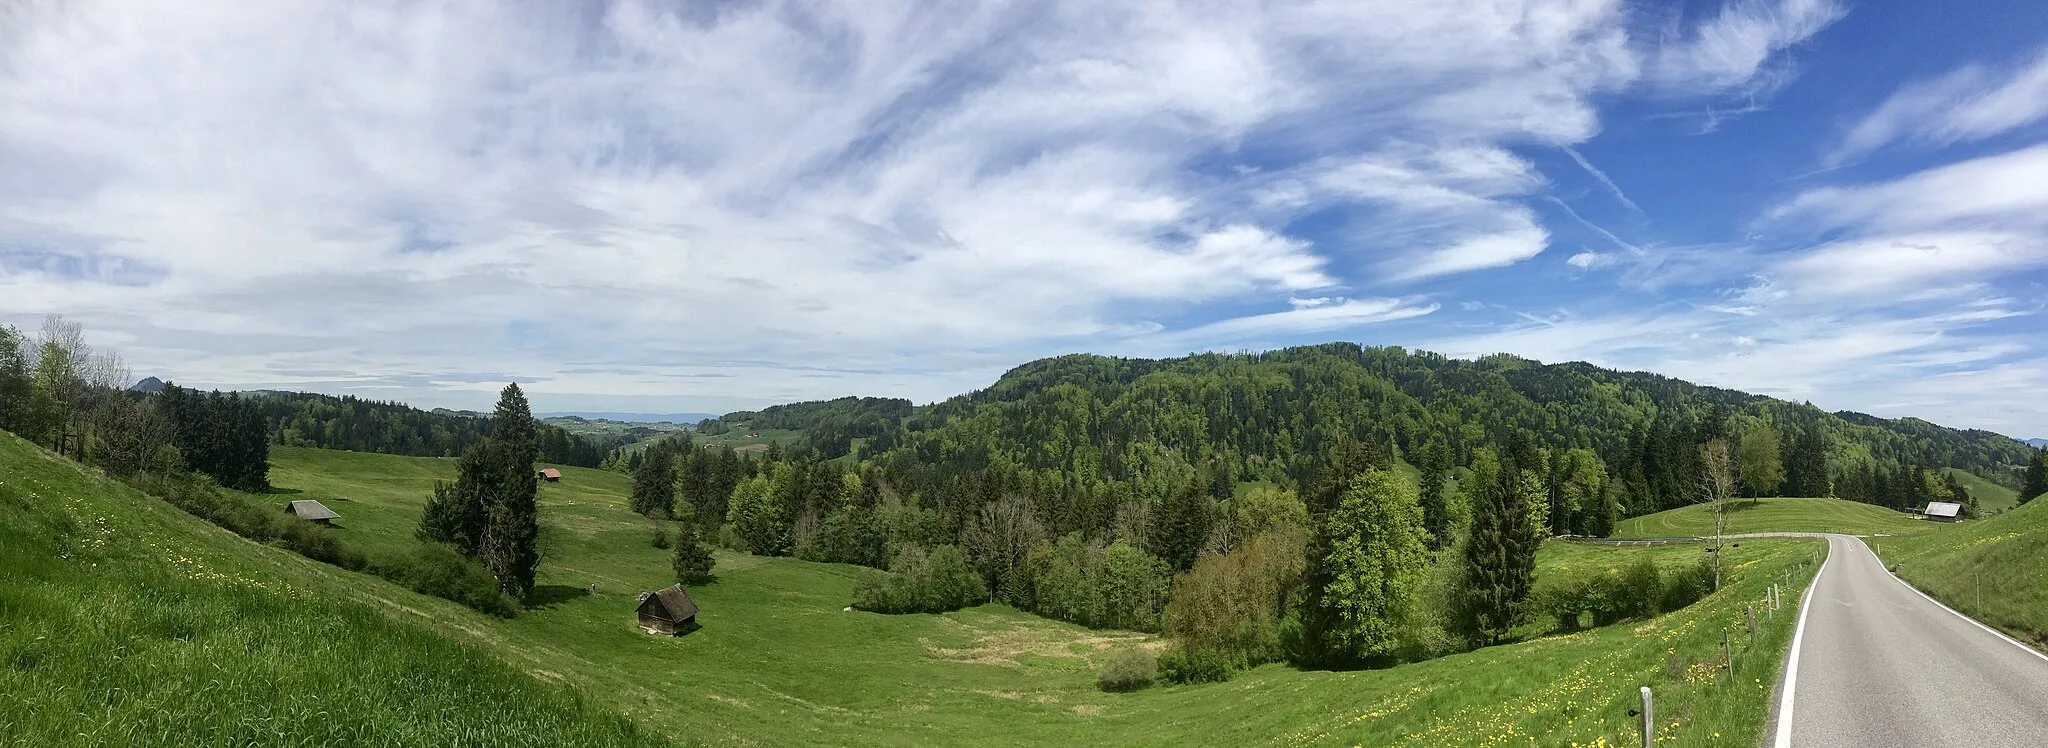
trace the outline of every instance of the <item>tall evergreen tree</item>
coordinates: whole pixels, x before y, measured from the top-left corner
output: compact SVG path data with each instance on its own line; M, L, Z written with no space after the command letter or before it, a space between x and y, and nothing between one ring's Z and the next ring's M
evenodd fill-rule
M696 521L686 521L678 524L672 563L678 582L691 585L700 584L711 581L715 561L711 552L700 540Z
M2048 445L2034 451L2028 466L2019 496L2019 500L2022 504L2048 493Z
M1149 549L1154 555L1166 561L1177 571L1184 571L1192 567L1208 537L1214 518L1213 506L1203 484L1191 482L1171 494L1153 513Z
M1423 448L1419 492L1419 500L1422 512L1424 529L1428 535L1428 545L1432 550L1441 549L1451 541L1449 507L1446 489L1451 468L1451 457L1449 447L1443 441L1433 439Z
M1526 616L1526 603L1531 591L1536 550L1541 542L1529 520L1532 497L1526 494L1521 472L1513 462L1504 460L1487 490L1479 492L1481 500L1474 506L1473 524L1466 544L1464 577L1462 581L1459 623L1472 640L1488 644L1501 643Z
M666 442L658 442L647 448L647 456L633 475L634 481L631 499L631 508L637 514L667 519L674 512L676 477L675 460L671 447Z
M539 558L537 544L539 529L537 509L538 478L534 467L538 450L535 425L527 399L515 382L503 390L491 421L491 451L496 459L489 461L490 476L485 479L492 489L485 504L485 531L477 552L480 559L499 581L502 592L515 599L522 599L532 587Z

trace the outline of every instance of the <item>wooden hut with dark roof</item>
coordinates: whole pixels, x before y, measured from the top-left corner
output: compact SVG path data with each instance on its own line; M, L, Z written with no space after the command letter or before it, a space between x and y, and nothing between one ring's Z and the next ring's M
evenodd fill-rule
M324 526L331 526L332 520L338 518L337 514L316 500L294 500L286 507L286 511L303 520L311 521Z
M651 593L642 593L637 613L638 625L650 634L665 634L673 636L681 636L701 628L694 620L700 610L685 588L679 583L668 588Z

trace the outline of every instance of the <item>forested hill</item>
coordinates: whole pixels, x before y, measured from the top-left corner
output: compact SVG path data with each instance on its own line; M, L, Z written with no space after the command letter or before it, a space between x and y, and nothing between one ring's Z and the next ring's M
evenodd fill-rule
M1956 467L2009 483L2028 455L2023 445L1995 433L1947 429L1916 419L1887 420L1854 413L1829 414L1815 407L1646 373L1613 371L1581 363L1549 364L1505 355L1465 361L1425 352L1334 343L1241 355L1204 354L1161 361L1073 355L1031 362L1008 372L990 387L922 409L893 434L883 462L905 480L931 485L989 468L1060 473L1085 480L1123 481L1217 473L1305 486L1335 445L1347 438L1389 445L1413 462L1430 442L1441 442L1454 464L1467 464L1477 448L1529 441L1556 451L1590 449L1628 486L1632 512L1684 504L1697 483L1698 444L1719 435L1734 439L1767 425L1782 435L1787 495L1842 495L1871 490L1872 476L1917 466Z
M271 391L244 392L261 413L274 444L414 456L458 456L489 434L489 421L480 413L444 410L424 411L399 403L367 400L349 396ZM571 433L557 425L536 422L542 462L597 468L616 443L601 443Z

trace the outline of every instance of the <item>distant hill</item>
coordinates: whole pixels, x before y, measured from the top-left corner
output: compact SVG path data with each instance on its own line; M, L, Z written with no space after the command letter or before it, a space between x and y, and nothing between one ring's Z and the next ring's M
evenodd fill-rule
M2032 438L2020 440L2025 444L2031 447L2037 448L2048 447L2048 438Z
M150 376L132 385L128 390L133 392L154 393L164 390L165 383L160 379L154 376Z
M611 421L629 424L646 423L672 423L682 425L694 424L706 419L716 418L718 414L706 413L670 413L664 414L627 412L577 411L537 412L537 418L577 418Z
M1505 354L1470 360L1399 348L1335 343L1237 355L1205 354L1157 360L1072 355L1029 362L1009 371L989 387L921 408L902 408L903 423L861 447L885 467L900 490L933 490L989 470L1122 481L1196 477L1311 484L1335 446L1350 438L1390 446L1397 455L1415 455L1431 440L1446 444L1456 464L1468 463L1475 449L1527 443L1555 450L1590 448L1627 487L1629 511L1637 514L1687 504L1698 481L1698 444L1725 427L1738 433L1768 422L1782 433L1788 492L1827 493L1867 501L1873 471L1920 464L1998 476L2027 458L2024 445L1989 431L1949 429L1917 418L1882 418L1698 384L1650 373L1616 371L1581 362L1550 364ZM752 415L759 428L775 408L755 414L727 414L725 421ZM823 403L797 410L838 410Z

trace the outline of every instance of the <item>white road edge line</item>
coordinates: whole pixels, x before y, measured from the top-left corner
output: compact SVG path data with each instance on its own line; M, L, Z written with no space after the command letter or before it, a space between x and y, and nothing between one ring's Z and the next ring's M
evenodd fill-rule
M1814 595L1814 591L1832 556L1830 551L1802 594L1801 608L1786 667L1777 719L1777 726L1774 748L1790 748L1798 665L1804 631Z
M1957 611L1910 584L1891 571L1866 543L1865 549L1887 574L1901 585L1944 610L2016 647L2037 658L2048 661L2048 655L2013 638L1998 630Z

